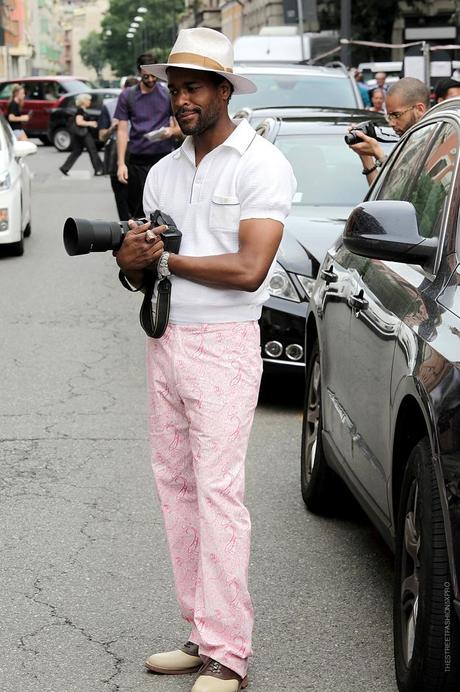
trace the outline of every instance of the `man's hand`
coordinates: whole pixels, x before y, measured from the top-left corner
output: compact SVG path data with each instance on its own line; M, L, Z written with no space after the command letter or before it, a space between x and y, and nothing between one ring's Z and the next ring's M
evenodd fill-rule
M117 172L117 177L119 182L126 184L128 183L128 169L125 163L118 165Z
M351 129L349 131L354 133L362 142L353 145L349 145L351 149L361 156L372 156L377 159L383 159L385 155L384 151L377 140L366 135L363 131Z
M157 262L164 250L164 245L159 235L166 230L167 226L161 226L151 230L150 227L150 222L138 226L135 221L131 220L128 223L131 230L127 233L119 250L113 252L118 265L126 276L129 278L132 273L142 272L144 269L149 268Z

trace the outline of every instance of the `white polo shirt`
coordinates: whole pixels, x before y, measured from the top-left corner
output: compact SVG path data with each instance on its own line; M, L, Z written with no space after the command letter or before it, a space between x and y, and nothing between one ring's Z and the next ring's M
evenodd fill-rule
M180 254L197 257L236 253L239 248L239 222L244 219L269 218L283 223L289 213L296 183L291 166L282 153L272 144L258 135L246 120L242 120L227 139L203 158L196 167L193 141L191 137L186 138L181 148L169 154L152 167L146 180L143 201L144 211L148 214L158 209L169 215L182 233ZM251 292L205 286L177 276L172 276L170 323L217 323L256 320L260 317L262 304L269 298L268 285L273 265L267 277L257 291Z

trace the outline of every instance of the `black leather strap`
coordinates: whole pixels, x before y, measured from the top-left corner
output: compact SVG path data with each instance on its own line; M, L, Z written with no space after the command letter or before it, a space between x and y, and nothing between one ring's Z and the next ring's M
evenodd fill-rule
M157 297L155 307L153 311L152 301L155 284L155 275L150 272L146 274L146 281L144 297L139 316L141 325L148 336L152 338L159 338L164 334L169 320L171 288L171 281L166 277L157 283Z

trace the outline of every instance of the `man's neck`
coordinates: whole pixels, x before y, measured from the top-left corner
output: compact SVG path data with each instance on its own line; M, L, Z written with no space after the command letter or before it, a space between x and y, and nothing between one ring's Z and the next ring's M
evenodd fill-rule
M207 130L201 134L192 136L195 150L195 163L196 167L204 157L211 151L220 145L229 137L236 127L236 126L227 114L225 117L218 121L214 127Z

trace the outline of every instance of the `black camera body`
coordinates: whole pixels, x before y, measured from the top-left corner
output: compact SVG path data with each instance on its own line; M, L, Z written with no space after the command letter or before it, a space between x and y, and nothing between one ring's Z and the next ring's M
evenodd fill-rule
M70 256L86 254L92 252L117 251L121 246L127 233L130 229L127 221L115 222L100 220L91 220L69 217L65 222L63 232L63 238L66 251ZM160 234L166 252L179 253L182 234L175 224L172 218L163 212L157 210L151 214L149 219L136 219L136 224L141 225L150 221L152 228L167 224L168 229Z
M369 120L358 124L352 128L352 130L346 135L344 137L345 142L349 145L354 145L364 141L353 132L357 130L362 132L366 135L380 142L387 143L393 143L398 141L399 137L390 127L382 128L375 125L375 123Z

